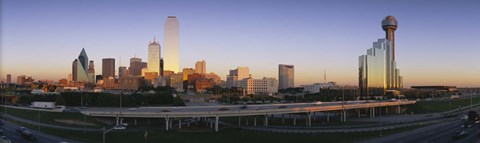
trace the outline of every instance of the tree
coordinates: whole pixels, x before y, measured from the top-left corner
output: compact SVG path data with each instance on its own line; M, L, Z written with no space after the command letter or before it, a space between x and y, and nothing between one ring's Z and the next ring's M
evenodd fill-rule
M65 105L65 101L62 95L58 95L55 101L55 104L58 105Z

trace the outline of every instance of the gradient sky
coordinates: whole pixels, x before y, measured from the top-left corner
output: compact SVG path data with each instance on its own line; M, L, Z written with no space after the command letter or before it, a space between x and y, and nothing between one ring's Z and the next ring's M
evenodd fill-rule
M323 70L327 70L327 80L341 84L358 85L358 56L366 53L366 49L371 48L374 41L385 36L380 24L381 20L388 15L394 15L400 23L396 32L396 54L397 66L404 77L405 86L416 85L453 85L465 87L480 86L480 15L480 1L476 0L410 0L405 1L391 0L238 0L171 0L167 1L125 0L1 0L1 48L0 79L5 79L6 74L10 73L15 77L22 74L32 75L36 80L45 79L57 80L66 77L71 71L71 63L84 47L90 59L95 61L96 74L101 74L101 58L116 57L116 67L121 56L121 65L128 65L128 59L135 55L147 61L147 44L155 35L163 47L163 26L168 15L176 15L180 22L180 67L194 67L195 61L203 59L207 61L207 72L215 72L224 79L229 70L241 66L248 66L255 79L265 76L278 78L278 64L295 64L295 86L323 81Z

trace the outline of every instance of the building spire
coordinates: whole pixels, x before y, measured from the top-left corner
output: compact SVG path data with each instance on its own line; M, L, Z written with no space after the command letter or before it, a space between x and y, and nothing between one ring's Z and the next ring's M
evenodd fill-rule
M324 83L327 83L326 78L326 70L324 68Z

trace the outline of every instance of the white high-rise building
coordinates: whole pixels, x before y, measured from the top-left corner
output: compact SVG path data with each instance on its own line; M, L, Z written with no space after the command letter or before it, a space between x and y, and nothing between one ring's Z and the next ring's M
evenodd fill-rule
M241 80L245 78L249 78L250 76L249 72L249 68L247 67L237 67L237 69L231 70L230 71L228 76L227 74L227 78L226 85L228 88L233 87L240 87L239 82Z
M160 74L160 64L161 56L160 58L161 52L161 47L159 43L156 39L155 36L153 40L153 41L150 42L148 46L148 65L147 70L149 72L156 72L159 76Z
M293 65L289 65L279 64L279 89L293 88L294 86L294 67Z
M200 60L202 61L197 61L195 65L195 73L204 74L206 74L206 64L205 60Z
M164 29L164 40L165 52L163 58L164 56L164 66L165 70L169 70L171 71L178 72L180 71L179 66L179 22L176 16L168 16Z
M268 78L264 77L263 79L253 79L252 77L248 77L241 80L239 80L240 87L241 87L245 90L247 94L265 94L272 95L278 92L278 81L274 78Z

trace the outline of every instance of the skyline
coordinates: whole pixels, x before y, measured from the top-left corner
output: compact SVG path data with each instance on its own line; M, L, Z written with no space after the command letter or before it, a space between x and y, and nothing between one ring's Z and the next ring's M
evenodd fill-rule
M14 78L22 74L32 75L36 80L49 79L56 81L67 76L71 69L71 62L84 47L90 59L95 61L96 75L101 74L101 58L116 58L116 67L129 65L128 60L135 55L146 62L147 58L148 43L153 36L163 39L163 26L168 15L176 15L180 22L180 68L194 67L196 61L203 59L208 63L208 72L216 72L224 81L229 70L242 66L248 66L254 78L271 77L278 77L278 64L289 64L295 66L295 86L323 81L323 70L327 71L327 80L350 85L357 85L358 57L378 39L384 38L384 32L381 27L381 20L388 15L394 15L400 23L396 33L396 60L404 78L405 88L414 85L451 85L475 87L480 86L480 76L476 75L480 70L476 65L479 60L475 53L480 52L478 36L474 35L480 31L470 26L480 24L480 19L474 15L480 11L475 8L476 1L463 1L454 3L443 1L418 1L414 4L390 1L383 3L379 1L369 1L365 3L352 1L344 6L341 2L323 1L304 1L289 8L292 1L279 1L275 3L267 1L232 2L218 1L207 3L191 1L169 2L143 1L139 2L125 1L114 3L83 1L46 1L38 2L26 0L19 1L2 1L2 33L0 79L5 79L7 74L11 74ZM159 12L153 12L147 8L137 8L138 5L149 7L160 5ZM14 53L21 53L25 56L43 58L39 60L22 57ZM25 1L36 3L31 5L21 5ZM164 41L160 40L160 44L164 53ZM46 64L30 63L32 61L42 61ZM62 5L74 5L77 7L62 7ZM378 7L393 5L384 9ZM120 57L122 65L117 65ZM125 8L132 11L121 11Z

